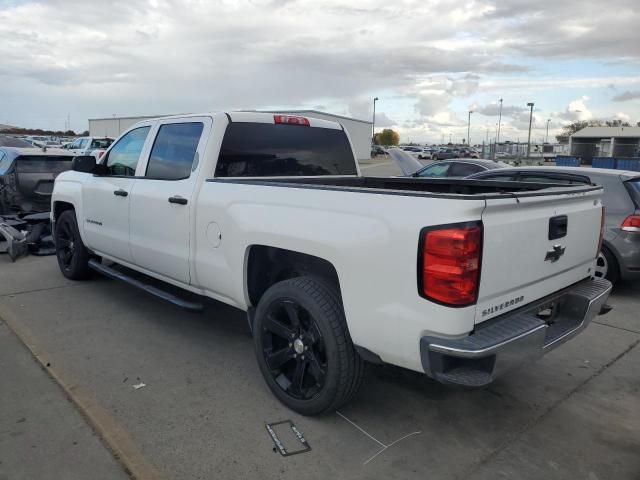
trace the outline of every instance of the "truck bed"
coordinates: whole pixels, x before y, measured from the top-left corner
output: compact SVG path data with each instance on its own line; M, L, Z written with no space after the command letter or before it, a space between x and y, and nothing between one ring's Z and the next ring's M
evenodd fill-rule
M212 178L209 182L237 183L270 186L348 191L368 193L426 196L436 196L441 198L478 199L537 196L567 193L587 192L600 189L600 186L590 185L561 185L549 183L540 183L505 181L496 181L461 179L448 179L397 177L347 177L325 176L324 177L230 178Z

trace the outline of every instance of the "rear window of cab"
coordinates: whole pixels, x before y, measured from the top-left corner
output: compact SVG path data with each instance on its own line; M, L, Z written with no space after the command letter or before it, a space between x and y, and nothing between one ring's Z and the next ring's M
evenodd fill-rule
M299 125L241 122L235 122L228 125L223 140L215 173L215 177L250 177L295 176L357 175L356 163L351 146L344 131L340 129L332 129Z

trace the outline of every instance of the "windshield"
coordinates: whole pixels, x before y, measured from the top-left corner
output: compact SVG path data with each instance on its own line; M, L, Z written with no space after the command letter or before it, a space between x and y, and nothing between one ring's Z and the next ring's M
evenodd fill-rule
M106 149L113 143L113 139L107 138L103 138L105 139L93 139L91 146L92 149Z

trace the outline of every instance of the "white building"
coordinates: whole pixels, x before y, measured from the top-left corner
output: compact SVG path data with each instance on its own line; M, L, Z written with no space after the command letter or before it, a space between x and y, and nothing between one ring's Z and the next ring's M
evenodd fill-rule
M593 157L610 157L631 158L640 156L640 126L620 127L587 127L576 132L569 137L569 144L570 154L582 158L583 163L590 164Z
M313 110L276 110L263 112L268 113L279 113L305 116L315 118L328 120L337 122L343 125L349 136L353 145L358 160L370 159L371 147L372 123L368 121L351 118ZM104 136L116 138L124 131L137 122L145 119L161 117L166 115L158 115L154 116L118 117L89 119L89 134L92 136Z

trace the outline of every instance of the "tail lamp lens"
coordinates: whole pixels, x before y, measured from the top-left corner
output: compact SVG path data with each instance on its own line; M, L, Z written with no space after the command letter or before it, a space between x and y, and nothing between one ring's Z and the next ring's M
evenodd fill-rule
M482 246L482 225L478 222L427 230L423 234L421 285L423 296L431 300L451 306L465 306L475 304L477 300Z
M640 232L640 215L631 215L626 217L621 226L622 231L627 231Z

